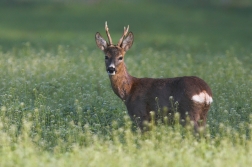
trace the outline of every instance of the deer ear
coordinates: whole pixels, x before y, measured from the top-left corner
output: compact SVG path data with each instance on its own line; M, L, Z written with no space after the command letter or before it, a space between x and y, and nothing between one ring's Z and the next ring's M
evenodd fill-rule
M132 32L130 32L127 37L123 40L121 47L126 51L130 49L133 43L134 37Z
M107 48L107 44L106 40L103 39L99 32L98 31L95 35L95 38L97 46L102 50L106 49Z

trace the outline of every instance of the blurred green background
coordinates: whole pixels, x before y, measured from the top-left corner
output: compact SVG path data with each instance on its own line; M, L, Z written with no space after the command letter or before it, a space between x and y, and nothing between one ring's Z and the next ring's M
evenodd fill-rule
M99 30L105 37L104 22L107 21L114 41L120 37L124 26L129 25L135 36L135 41L133 49L140 50L151 47L157 50L182 50L192 53L199 53L209 51L216 53L225 53L226 50L233 47L241 49L243 51L251 51L252 43L252 1L246 0L192 0L188 1L184 0L177 1L173 0L149 0L145 1L141 0L128 0L122 1L110 0L106 1L98 0L91 0L59 1L55 0L39 1L8 0L0 2L0 46L3 51L7 51L15 47L20 48L28 41L32 47L54 50L59 45L66 45L70 47L86 47L91 49L96 49L94 38L94 34Z
M129 73L137 77L172 77L190 75L199 76L209 84L213 92L214 102L208 114L208 122L210 135L215 137L222 136L232 128L235 135L250 136L252 99L251 100L252 84L252 1L246 0L160 0L132 0L122 1L110 0L106 1L98 0L66 0L62 1L56 0L36 1L9 0L0 1L0 74L1 78L0 87L0 122L5 122L3 129L0 124L0 132L5 132L13 136L11 142L16 140L23 125L23 120L28 120L32 122L31 137L39 147L48 150L53 150L56 146L68 150L74 142L83 142L83 127L88 124L93 133L110 138L113 134L113 127L112 122L118 122L118 127L128 126L125 117L127 113L124 104L112 91L104 66L103 54L96 46L94 36L98 30L105 38L104 24L106 20L115 44L122 34L124 26L130 25L130 29L134 34L135 40L133 46L127 54L127 59L125 58ZM236 138L231 134L227 134L232 144ZM216 147L218 154L227 145ZM12 129L13 124L17 126L15 134ZM197 159L200 155L195 153L195 157L189 159ZM72 126L78 123L74 131ZM188 147L195 147L189 142ZM227 125L227 130L222 128ZM244 156L250 155L243 152ZM231 151L230 157L234 156ZM199 154L204 158L204 154Z

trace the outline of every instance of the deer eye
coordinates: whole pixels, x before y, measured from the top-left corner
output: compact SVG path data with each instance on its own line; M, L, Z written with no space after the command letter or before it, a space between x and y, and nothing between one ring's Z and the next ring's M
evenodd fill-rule
M108 56L105 56L106 61L108 58Z
M123 60L123 57L122 56L117 59L119 60Z

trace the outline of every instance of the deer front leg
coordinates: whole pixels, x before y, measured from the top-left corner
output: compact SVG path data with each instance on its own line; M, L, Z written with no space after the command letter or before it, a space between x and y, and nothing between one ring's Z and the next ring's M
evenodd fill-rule
M137 106L133 106L135 107L130 108L132 107L126 107L128 108L128 112L132 120L136 125L138 127L139 127L142 132L148 130L148 125L151 120L151 118L150 113L146 111L145 107Z

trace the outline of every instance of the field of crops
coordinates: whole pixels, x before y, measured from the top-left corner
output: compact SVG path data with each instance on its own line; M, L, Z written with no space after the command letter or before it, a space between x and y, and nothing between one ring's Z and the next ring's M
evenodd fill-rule
M94 1L80 3L1 3L0 8L0 142L0 166L111 166L201 166L250 166L252 162L252 62L252 9L241 6L223 7L219 6L199 4L167 3L163 2L139 1L109 1L109 3ZM135 38L133 46L126 54L125 61L130 74L137 77L155 77L159 78L192 75L198 76L206 81L212 89L214 101L209 111L206 130L205 134L193 134L191 126L181 127L178 123L171 127L160 124L152 127L152 131L142 134L136 126L128 117L126 108L121 100L113 92L104 65L104 54L96 47L94 36L98 30L105 38L104 21L108 21L110 32L115 42L119 39L125 26L129 24Z

